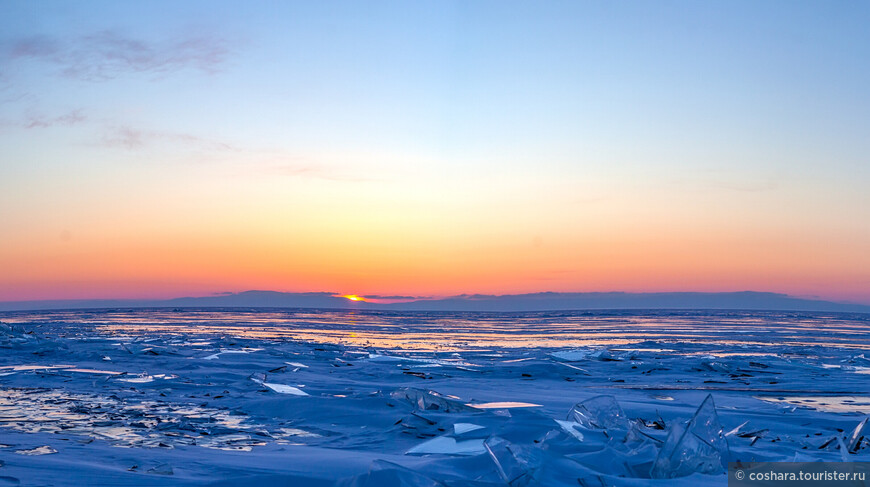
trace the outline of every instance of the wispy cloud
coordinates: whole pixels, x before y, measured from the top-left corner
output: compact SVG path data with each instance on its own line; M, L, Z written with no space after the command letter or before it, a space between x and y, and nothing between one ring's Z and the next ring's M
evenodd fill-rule
M87 121L81 109L75 109L63 115L53 117L35 116L28 117L21 125L25 128L31 129L38 128L46 128L59 125L66 126L75 125Z
M17 119L0 119L0 130L11 129L43 129L58 126L72 126L86 122L87 118L84 114L83 109L75 109L61 115L51 116L47 116L40 114L32 114L18 117ZM1 105L3 100L0 100Z
M284 150L269 150L240 146L228 141L205 137L188 133L145 129L123 124L106 125L98 145L104 148L139 152L164 151L171 150L190 161L208 162L214 164L222 164L226 167L235 167L245 175L263 175L313 179L342 182L368 182L381 180L343 167L289 154Z
M195 146L201 149L220 151L238 151L239 149L226 142L207 138L185 133L162 131L144 130L125 125L113 125L106 130L101 141L103 147L122 148L130 150L142 149L155 144L177 144L189 146Z
M382 300L400 300L405 301L434 299L434 296L415 296L393 295L375 295L367 294L362 297L369 299Z
M184 37L155 42L149 42L112 31L103 31L94 34L68 39L63 39L47 36L32 36L7 42L2 51L7 59L14 60L28 59L42 61L56 65L64 76L83 80L98 81L110 80L129 73L145 73L159 75L184 69L195 69L208 74L216 73L231 52L223 39L207 37Z

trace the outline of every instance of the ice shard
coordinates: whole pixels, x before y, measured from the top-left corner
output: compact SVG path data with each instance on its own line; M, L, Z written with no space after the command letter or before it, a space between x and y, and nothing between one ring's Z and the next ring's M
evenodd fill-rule
M658 445L662 445L664 442L663 432L660 430L647 427L638 422L632 425L623 440L623 444L630 448L635 448L647 443L652 443Z
M577 423L572 421L555 420L558 425L566 432L575 438L580 441L584 441L584 437L582 433L576 429Z
M502 438L493 435L484 442L484 446L488 454L495 464L499 476L511 487L519 487L527 485L532 479L532 471L534 466L528 457L520 452L517 446Z
M157 475L164 475L169 476L174 474L173 468L168 464L161 464L147 470L146 473Z
M657 448L652 443L646 443L641 447L627 451L610 447L606 447L597 451L581 454L569 454L567 457L591 470L617 477L648 478L651 466L656 458Z
M730 454L727 441L717 415L712 395L708 395L686 426L674 424L652 467L651 476L658 479L682 477L695 473L718 474L726 470Z
M848 439L848 452L856 452L859 448L861 440L863 437L863 432L867 424L870 417L865 417L857 426L850 435Z
M401 388L394 391L390 394L391 398L408 402L423 411L437 411L450 413L455 412L470 411L474 411L474 409L457 400L451 399L435 391L429 391L411 388Z
M568 421L573 421L579 424L583 427L593 429L629 429L630 423L626 415L619 405L614 397L609 395L602 395L593 397L576 404L572 408L567 417Z
M342 487L436 487L443 486L443 484L425 475L394 463L383 460L374 460L368 473L353 478L348 481L336 484Z
M479 430L484 429L484 426L479 425L471 423L454 423L454 435L461 435L475 431Z

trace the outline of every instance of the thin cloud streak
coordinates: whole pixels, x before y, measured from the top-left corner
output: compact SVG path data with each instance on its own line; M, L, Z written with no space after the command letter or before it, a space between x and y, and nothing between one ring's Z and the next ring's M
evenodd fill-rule
M162 143L171 143L192 146L196 146L200 148L219 151L238 151L241 150L225 142L206 138L190 134L161 131L144 130L125 125L117 125L109 128L105 133L101 142L101 146L112 148L123 148L129 150L135 150L144 148L153 144Z
M35 129L48 128L54 126L69 126L78 124L86 121L87 117L83 115L82 109L77 109L60 116L52 117L33 116L28 118L22 125L24 128L31 129Z
M7 43L4 57L10 60L38 60L56 65L63 76L86 81L106 81L131 73L145 73L160 75L185 69L195 69L207 74L215 74L231 52L223 39L206 37L187 37L173 39L158 43L152 43L111 31L102 31L72 39L60 39L48 36L34 36L17 39Z
M384 300L424 300L435 299L435 296L416 296L394 295L385 295L369 294L365 294L363 297L367 299Z
M164 148L168 145L209 152L214 155L207 158L214 162L219 153L225 154L246 155L244 167L246 174L263 174L301 178L318 179L339 182L375 182L383 179L351 173L338 167L311 161L307 158L290 156L283 150L264 150L241 147L229 142L186 133L140 129L129 125L111 125L106 128L98 145L108 149L123 149L129 151L143 151Z

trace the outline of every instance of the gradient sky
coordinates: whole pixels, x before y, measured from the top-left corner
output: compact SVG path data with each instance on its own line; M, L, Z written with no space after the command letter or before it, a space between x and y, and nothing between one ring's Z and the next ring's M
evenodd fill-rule
M557 291L771 291L870 304L870 2L731 1L543 2L115 2L0 2L0 300L163 297L256 289L399 295Z

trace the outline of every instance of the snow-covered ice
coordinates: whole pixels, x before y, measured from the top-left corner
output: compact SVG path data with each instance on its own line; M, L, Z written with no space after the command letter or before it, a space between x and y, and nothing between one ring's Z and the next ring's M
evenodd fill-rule
M321 486L406 485L626 485L725 485L727 461L869 461L870 368L870 315L855 314L703 312L409 313L267 310L94 310L2 313L0 320L0 477L4 482L25 485L194 485L283 484Z
M283 394L287 394L299 396L307 396L308 394L296 387L284 384L262 382L261 384L266 387L276 392Z

